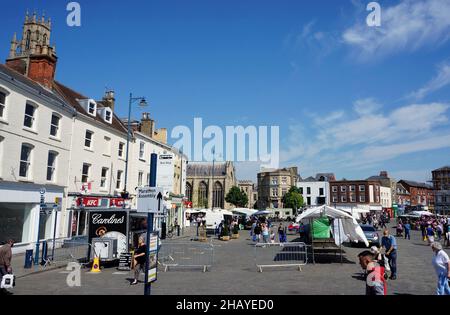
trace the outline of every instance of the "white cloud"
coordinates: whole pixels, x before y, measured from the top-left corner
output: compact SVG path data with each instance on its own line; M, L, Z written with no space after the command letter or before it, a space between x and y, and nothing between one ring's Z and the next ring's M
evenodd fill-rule
M359 115L363 116L372 114L379 110L381 108L381 104L380 104L373 98L365 98L367 99L362 99L355 101L354 105L354 109Z
M375 58L379 58L404 51L414 51L425 46L433 45L434 46L443 44L450 39L450 1L446 0L429 0L425 1L417 0L403 0L399 4L389 7L382 5L382 23L381 27L368 27L365 20L358 23L343 32L342 37L343 42L354 48L357 55L361 60L365 61Z
M442 126L448 126L447 112L450 107L449 104L436 103L407 105L388 112L381 110L381 105L371 99L364 99L354 103L362 106L362 104L370 105L370 110L364 111L361 107L355 106L353 113L337 111L312 120L312 126L298 125L290 126L290 134L280 155L282 162L286 164L296 161L303 169L320 171L322 169L344 168L355 169L365 169L394 158L413 153L450 147L450 132L449 127L442 131ZM326 121L330 122L327 126Z
M450 63L446 62L439 65L437 75L423 87L416 91L411 93L408 97L415 99L422 99L431 93L450 85Z

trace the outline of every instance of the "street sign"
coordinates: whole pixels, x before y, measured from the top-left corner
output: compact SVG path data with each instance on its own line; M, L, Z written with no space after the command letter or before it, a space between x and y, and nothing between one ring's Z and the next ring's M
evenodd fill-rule
M137 188L137 212L146 213L158 213L163 211L163 189L159 188L149 187Z

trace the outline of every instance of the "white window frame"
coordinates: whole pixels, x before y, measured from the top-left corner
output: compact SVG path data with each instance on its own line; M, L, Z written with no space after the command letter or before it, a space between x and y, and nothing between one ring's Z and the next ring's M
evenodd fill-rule
M365 192L366 190L366 186L364 185L359 185L359 189L358 187L359 191L360 192Z
M126 149L126 147L125 149L126 144L122 142L119 142L118 151L118 155L121 159L122 158L124 157L124 153ZM121 148L122 145L122 150Z
M111 157L111 141L112 141L111 137L105 136L104 135L104 139L106 143L105 149L106 147L106 153L105 151L104 155L109 157L110 155Z
M57 179L56 172L57 166L58 152L54 151L50 151L48 152L47 167L46 178L47 182L56 182L56 177ZM53 154L54 156L54 158L53 165L49 165L50 155ZM51 178L49 180L48 176L48 172L50 168L52 172L51 174Z
M93 115L91 116L96 116L97 104L95 102L91 101L90 101L87 106L87 110L88 114Z
M4 94L4 103L0 103L0 108L2 108L2 110L0 110L0 120L6 120L7 112L7 106L8 98L10 93L2 88L0 86L0 93L3 94Z
M345 195L343 196L341 196L341 201L342 203L346 203L347 201L347 196Z
M101 171L100 182L100 188L102 189L106 189L107 187L108 178L109 168L107 167L102 167ZM105 175L104 177L103 175L103 171L106 170Z
M82 168L81 182L84 184L90 183L89 182L90 176L92 165L89 163L83 163ZM84 172L85 165L86 166L88 167L87 172L87 174L82 173ZM86 177L86 181L83 180L84 177Z
M36 130L36 125L37 115L38 105L32 102L28 101L27 101L25 105L25 108L23 126L24 128L32 130ZM27 111L27 107L29 106L33 108L33 115L31 116L26 113ZM31 127L26 125L26 118L29 117L31 118Z
M20 152L19 173L19 177L22 179L26 179L28 180L32 178L31 166L32 164L34 146L28 143L22 143ZM22 151L23 147L25 147L29 148L28 161L22 160ZM21 168L23 162L24 163L26 164L26 172L25 176L22 176L20 172L21 172Z
M347 188L344 184L343 186L340 186L340 191L343 192L347 192Z
M145 154L145 142L141 141L140 140L139 147L139 158L140 160L144 160Z
M338 191L338 186L332 186L332 191L333 193L337 193Z
M366 201L365 195L360 195L359 198L359 202L361 202L365 203Z
M139 171L138 174L138 185L139 187L143 186L143 179L144 173L143 171Z
M118 170L117 172L116 183L116 190L120 190L122 185L122 178L123 172L122 170Z
M94 132L90 131L91 130L86 130L84 140L84 146L87 150L88 149L92 150L93 144L93 140ZM90 139L87 138L88 134L91 134ZM86 142L89 141L89 146L86 146Z
M60 136L60 131L61 119L62 119L61 115L60 115L56 113L52 113L50 124L50 136L52 137L59 138ZM53 119L55 116L58 120L58 124L56 125L53 124ZM56 134L54 135L52 135L52 131L53 127L56 128Z

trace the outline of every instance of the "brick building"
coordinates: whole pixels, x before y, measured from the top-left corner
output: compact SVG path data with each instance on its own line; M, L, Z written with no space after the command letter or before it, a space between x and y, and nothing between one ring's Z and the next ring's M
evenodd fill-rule
M430 211L434 209L434 192L433 187L426 184L413 181L405 180L400 180L399 183L407 190L410 195L410 205L414 207L415 206L421 206L428 207Z
M381 211L382 209L381 203L380 182L367 180L343 180L339 181L330 181L330 202L331 206L340 207L348 207L361 208L373 211Z

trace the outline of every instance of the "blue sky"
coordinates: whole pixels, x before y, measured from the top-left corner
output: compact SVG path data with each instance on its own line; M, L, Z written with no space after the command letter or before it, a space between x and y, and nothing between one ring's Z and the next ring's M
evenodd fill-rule
M43 11L54 20L52 42L56 44L58 57L57 80L91 97L100 99L106 87L114 88L117 95L117 114L125 116L129 92L147 96L151 103L149 110L159 127L173 128L178 125L192 126L194 117L202 117L205 125L280 126L281 166L297 165L303 177L320 172L335 172L338 178L366 178L385 169L398 179L429 180L431 170L450 163L450 127L448 118L450 110L450 2L446 0L408 1L379 1L382 9L382 26L370 29L366 24L368 1L358 0L280 0L190 0L80 1L82 12L82 27L70 28L66 23L66 6L69 1L14 1L5 1L8 14L0 20L0 49L6 59L13 32L20 32L26 9ZM256 179L257 164L238 165L238 178ZM141 115L136 108L133 116Z

